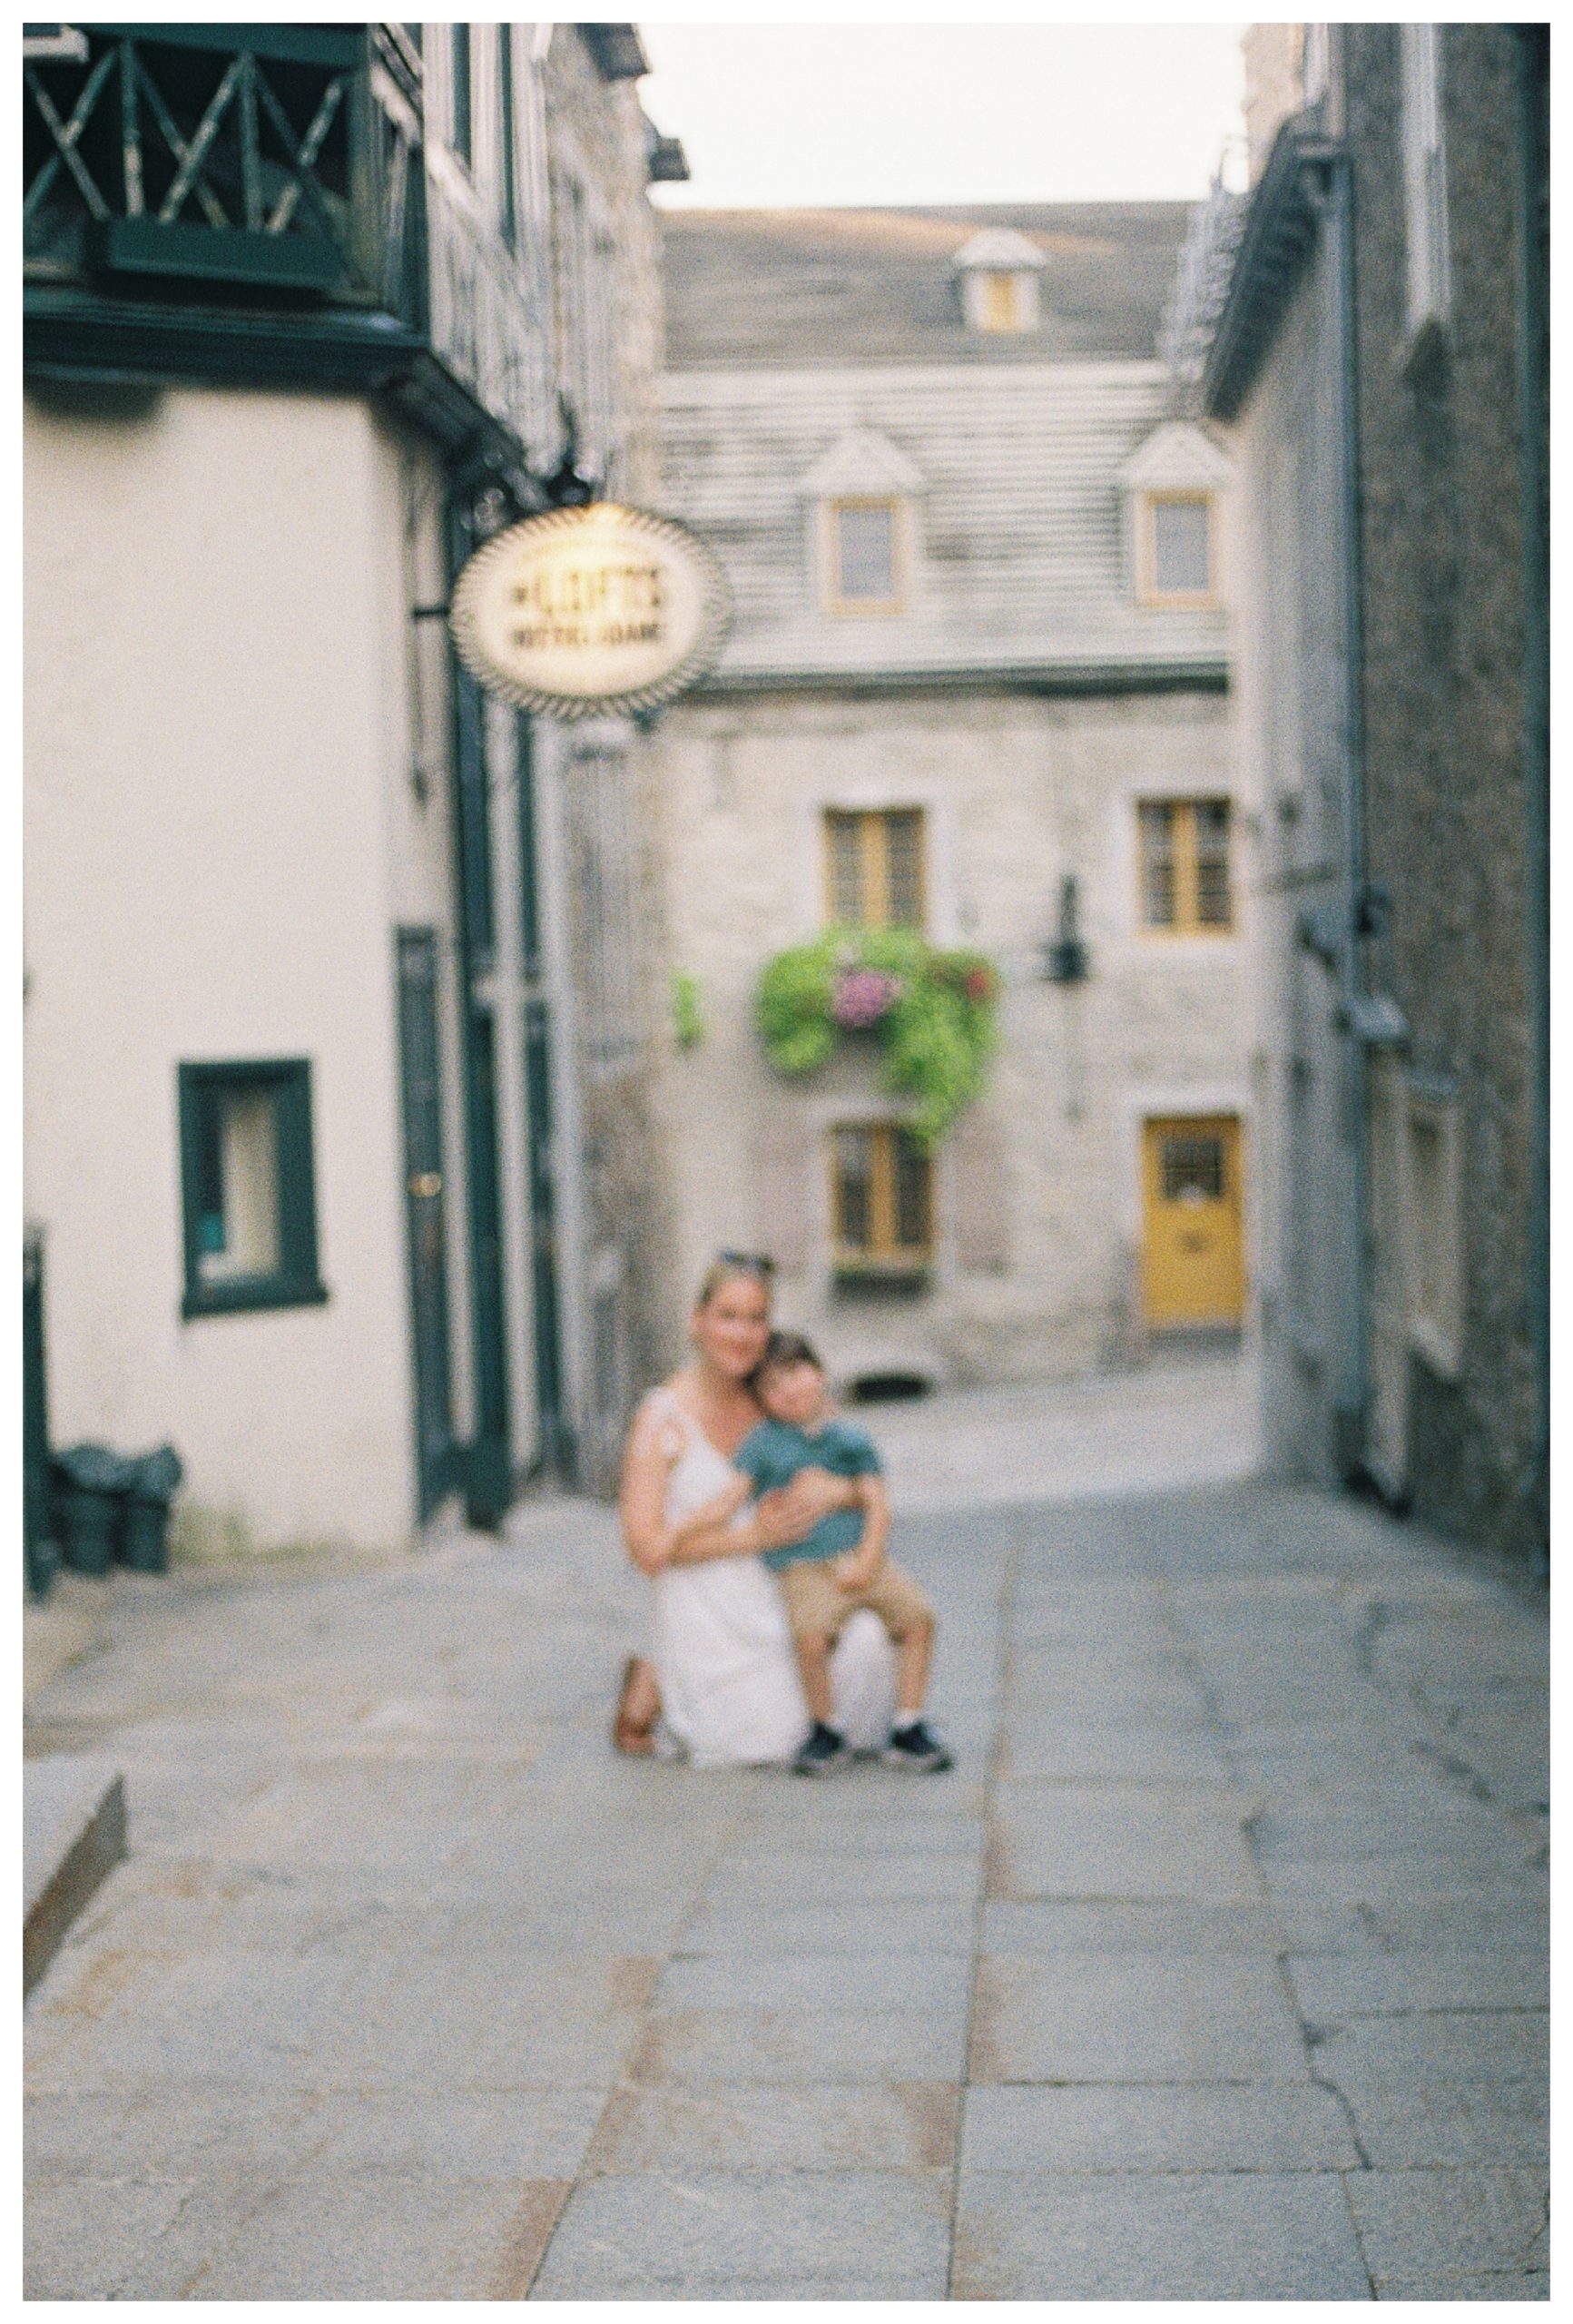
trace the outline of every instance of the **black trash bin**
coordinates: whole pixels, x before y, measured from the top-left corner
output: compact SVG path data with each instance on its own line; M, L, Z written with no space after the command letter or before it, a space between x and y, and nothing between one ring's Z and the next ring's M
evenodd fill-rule
M103 1445L88 1443L67 1447L54 1457L52 1470L59 1530L65 1565L80 1572L100 1575L109 1572L117 1548L133 1464Z
M125 1566L136 1571L161 1573L168 1569L168 1529L171 1503L184 1472L174 1448L167 1444L127 1464L132 1472L125 1502L121 1552Z

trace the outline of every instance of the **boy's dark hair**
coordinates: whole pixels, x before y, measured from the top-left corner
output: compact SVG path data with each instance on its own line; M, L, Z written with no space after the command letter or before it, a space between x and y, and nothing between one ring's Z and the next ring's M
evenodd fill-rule
M800 1364L807 1364L822 1374L826 1367L810 1341L803 1335L791 1332L772 1331L752 1376L756 1379L768 1370L785 1368Z

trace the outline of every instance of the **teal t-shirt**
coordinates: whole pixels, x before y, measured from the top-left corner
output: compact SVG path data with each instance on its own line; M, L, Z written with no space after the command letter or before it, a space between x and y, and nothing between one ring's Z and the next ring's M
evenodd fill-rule
M733 1456L734 1464L751 1478L756 1496L790 1482L802 1469L819 1466L840 1477L880 1473L880 1463L874 1444L865 1430L834 1418L815 1434L769 1418L752 1431ZM765 1565L777 1571L795 1562L829 1560L856 1546L862 1535L865 1517L859 1509L830 1512L803 1541L762 1553Z

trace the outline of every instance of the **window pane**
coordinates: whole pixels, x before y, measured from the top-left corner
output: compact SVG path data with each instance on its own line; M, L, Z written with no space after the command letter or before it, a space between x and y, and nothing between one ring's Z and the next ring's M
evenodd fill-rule
M512 25L504 21L497 26L497 67L500 89L500 154L499 224L509 247L516 247L517 223L515 186L516 168Z
M826 816L831 921L835 924L861 925L865 918L861 872L860 816L853 812L831 811Z
M1172 927L1175 921L1176 894L1175 855L1175 808L1165 803L1144 803L1139 809L1143 921L1149 927Z
M1018 279L1008 271L989 272L984 275L981 320L983 329L994 331L1012 331L1018 327Z
M1202 927L1226 928L1233 922L1229 870L1230 807L1227 801L1198 801L1194 809L1196 852L1197 919Z
M1190 1203L1221 1199L1224 1192L1223 1139L1213 1136L1181 1135L1165 1137L1162 1146L1163 1189L1165 1200Z
M205 1094L200 1131L201 1177L198 1196L198 1273L203 1282L275 1274L280 1267L277 1103L272 1089L212 1089Z
M843 600L853 602L886 602L896 596L894 565L894 509L889 506L864 507L841 507L838 511L839 594Z
M871 1165L871 1133L863 1129L844 1129L835 1132L833 1150L838 1238L843 1248L866 1252L872 1246Z
M890 925L920 927L923 917L922 813L920 810L890 811L884 816L887 872L888 917Z
M1154 589L1160 594L1204 593L1210 586L1208 501L1204 497L1155 501L1153 507Z
M930 1239L930 1167L928 1155L908 1132L894 1131L896 1240L902 1252L927 1251Z
M472 139L471 34L469 24L464 23L450 25L452 82L453 149L467 165L472 161Z
M1442 1143L1439 1124L1422 1115L1412 1114L1410 1122L1410 1156L1414 1229L1415 1289L1417 1309L1423 1318L1435 1320L1443 1314L1443 1286L1440 1230L1446 1215Z

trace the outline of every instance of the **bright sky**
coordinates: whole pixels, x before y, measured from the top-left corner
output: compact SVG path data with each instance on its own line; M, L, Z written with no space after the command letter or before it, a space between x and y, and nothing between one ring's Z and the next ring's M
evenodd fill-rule
M641 85L642 102L661 130L683 141L693 182L654 189L662 204L723 207L1201 198L1217 170L1227 140L1243 137L1242 25L1014 24L674 24L638 20L654 72Z

